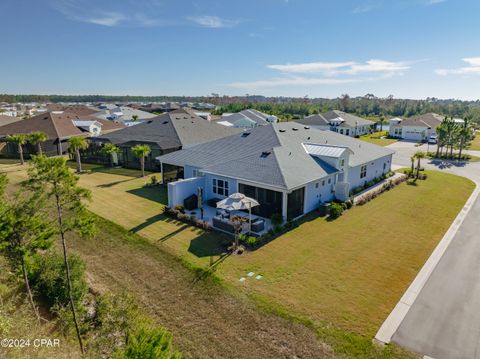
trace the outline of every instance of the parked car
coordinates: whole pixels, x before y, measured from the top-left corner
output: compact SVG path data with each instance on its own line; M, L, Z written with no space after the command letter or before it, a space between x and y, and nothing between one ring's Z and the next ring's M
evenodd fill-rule
M438 137L435 135L431 135L428 140L428 143L431 144L437 144L438 142Z

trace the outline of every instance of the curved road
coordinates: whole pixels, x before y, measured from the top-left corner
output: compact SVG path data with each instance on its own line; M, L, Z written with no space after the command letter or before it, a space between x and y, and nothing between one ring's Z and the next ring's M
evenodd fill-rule
M392 341L416 353L437 359L469 359L480 358L480 197L477 198L451 242L410 308L400 325L392 337ZM426 168L444 171L467 177L480 184L480 162L467 164L452 163L441 161L430 161L425 166ZM426 146L416 147L411 143L399 142L388 146L397 151L393 161L395 166L410 167L410 156L418 150L426 150ZM469 151L474 155L480 156L480 151ZM430 150L435 150L435 146L431 146Z

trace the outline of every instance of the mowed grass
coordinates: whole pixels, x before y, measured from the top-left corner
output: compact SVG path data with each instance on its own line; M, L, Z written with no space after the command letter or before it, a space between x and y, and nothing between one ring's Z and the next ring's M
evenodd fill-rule
M480 134L478 131L477 134L474 140L473 140L471 145L469 149L472 150L480 151Z
M280 304L293 312L306 315L316 320L330 322L344 329L367 335L373 335L394 306L445 232L467 199L474 187L472 182L463 178L439 172L428 172L430 178L426 181L420 181L418 186L402 185L362 207L356 207L337 220L330 222L312 215L306 218L301 226L258 250L241 256L229 256L217 266L217 274L228 283L262 299ZM210 264L208 253L214 254L217 260L222 250L216 251L227 238L212 233L208 233L167 218L160 214L166 202L166 190L158 187L141 188L148 179L132 178L111 174L96 172L82 175L80 183L93 191L93 201L90 206L92 211L121 225L125 228L147 238L154 243L195 265L206 267ZM250 278L242 284L238 279L251 271L262 274L264 279L257 281Z
M417 187L403 184L362 207L354 208L335 221L329 222L312 214L306 218L299 227L257 250L243 255L227 257L216 266L216 273L227 285L235 287L273 310L313 320L320 332L330 325L341 333L354 333L363 337L367 343L388 315L450 225L474 188L474 183L464 178L440 172L427 172L429 176L427 181L419 181ZM92 211L146 238L155 245L172 253L195 266L209 267L209 256L205 253L213 252L226 239L213 233L207 233L164 217L160 213L166 202L166 188L142 186L149 180L96 171L80 176L80 184L92 190L93 202L89 205ZM249 277L242 284L238 279L251 271L264 277L260 280ZM334 347L353 341L344 337L335 341Z
M398 141L397 139L386 138L387 135L387 131L380 131L382 132L377 132L375 133L362 136L359 139L363 141L371 143L382 146L387 146Z

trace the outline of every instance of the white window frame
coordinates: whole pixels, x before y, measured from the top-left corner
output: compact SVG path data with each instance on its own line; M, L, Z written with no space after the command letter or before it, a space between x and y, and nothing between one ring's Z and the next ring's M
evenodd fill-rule
M214 194L219 194L217 195L228 197L229 195L229 183L227 180L219 179L213 179L212 184L212 190Z
M360 171L360 177L361 179L366 177L367 175L367 167L369 166L365 165L362 165Z

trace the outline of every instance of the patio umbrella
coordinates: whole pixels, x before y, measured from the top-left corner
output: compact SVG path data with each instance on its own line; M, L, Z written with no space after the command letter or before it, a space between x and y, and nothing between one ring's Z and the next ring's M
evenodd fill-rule
M233 193L233 194L221 201L217 202L217 208L225 209L229 211L236 210L249 210L249 233L251 230L251 209L256 206L260 205L255 199L248 197L241 193Z

